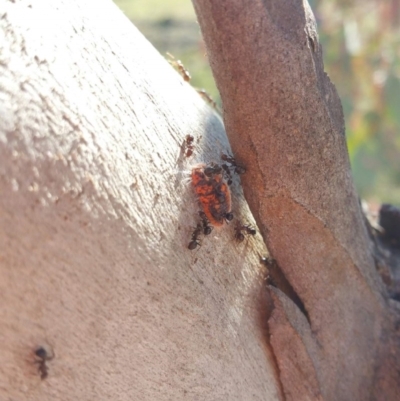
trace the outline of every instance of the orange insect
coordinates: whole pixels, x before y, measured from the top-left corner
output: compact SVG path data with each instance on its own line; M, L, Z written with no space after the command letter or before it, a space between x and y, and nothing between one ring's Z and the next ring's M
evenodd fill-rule
M202 164L193 168L191 176L193 186L203 210L205 216L212 226L222 226L224 221L230 221L234 218L231 212L231 194L228 185L223 177L223 171L220 166L213 164L209 166Z
M167 52L168 53L166 53L170 60L169 61L170 64L177 69L180 74L185 81L188 82L191 80L191 76L189 72L184 66L184 65L181 60L178 59L178 60L171 54Z

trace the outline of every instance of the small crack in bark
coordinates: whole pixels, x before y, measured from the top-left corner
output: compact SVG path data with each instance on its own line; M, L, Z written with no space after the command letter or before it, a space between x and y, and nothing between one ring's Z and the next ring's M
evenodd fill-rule
M310 326L311 326L310 318L308 313L303 302L286 277L283 271L279 266L276 260L271 258L262 258L262 262L267 266L269 272L270 278L270 284L274 286L284 293L287 297L291 299L293 303L297 306L306 318Z

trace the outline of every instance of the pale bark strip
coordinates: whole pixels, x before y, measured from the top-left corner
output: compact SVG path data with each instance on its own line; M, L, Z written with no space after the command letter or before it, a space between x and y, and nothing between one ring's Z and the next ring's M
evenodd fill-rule
M353 185L346 145L342 109L336 90L323 70L322 56L313 15L306 1L282 0L193 0L205 41L210 62L222 98L225 124L236 157L247 166L248 173L242 178L246 197L270 251L304 306L311 324L311 332L317 351L307 348L316 372L321 394L326 400L342 400L391 399L400 392L400 380L390 389L380 382L380 371L392 370L397 378L400 370L391 361L387 370L389 349L397 354L398 337L393 338L394 344L386 350L386 339L394 334L387 299L387 293L376 271L358 199ZM296 399L295 390L303 378L294 372L281 378L289 400ZM277 360L287 358L285 350L275 345L274 350ZM296 322L286 328L289 336ZM277 325L270 326L272 336Z
M277 289L271 288L274 307L268 324L271 332L270 342L274 350L279 350L277 356L277 360L279 375L283 383L293 382L292 386L283 386L286 400L322 401L318 379L318 375L309 354L316 351L312 333L305 317L294 304ZM301 378L301 380L292 380L295 378Z
M258 295L264 281L258 254L265 251L260 242L252 238L240 245L233 243L233 226L225 227L204 240L201 249L192 252L187 249L198 209L184 171L197 161L218 160L220 152L230 150L221 121L196 93L151 46L112 3L106 0L10 1L0 0L0 249L0 399L5 400L241 400L277 400L279 391L257 319ZM41 382L32 354L36 345L50 345L56 357L48 363L48 377ZM234 214L248 220L249 213L236 181L234 185ZM195 156L186 162L180 148L187 133L195 136Z

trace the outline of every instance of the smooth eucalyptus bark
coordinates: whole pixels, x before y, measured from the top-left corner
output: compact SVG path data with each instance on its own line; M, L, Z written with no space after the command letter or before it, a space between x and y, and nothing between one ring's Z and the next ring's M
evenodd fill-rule
M400 376L399 338L395 328L399 321L396 303L391 300L377 272L372 253L372 245L365 226L358 198L354 188L346 145L342 108L336 90L323 69L322 52L313 15L306 1L284 0L193 0L207 48L207 52L223 105L223 119L236 158L247 167L247 173L243 178L244 193L278 269L300 301L303 309L291 307L291 302L278 289L271 292L274 307L269 317L269 342L276 358L276 368L287 400L309 399L344 400L395 400L400 392Z

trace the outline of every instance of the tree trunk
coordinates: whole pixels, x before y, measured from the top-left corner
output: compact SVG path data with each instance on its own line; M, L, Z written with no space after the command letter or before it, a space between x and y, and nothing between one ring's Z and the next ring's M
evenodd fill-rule
M263 323L259 317L265 270L258 257L266 252L260 236L235 244L233 225L223 227L202 240L202 246L191 252L187 247L198 219L198 206L188 179L191 164L218 159L221 151L230 151L221 120L200 97L151 46L112 3L106 0L13 1L0 0L1 49L0 54L0 279L0 400L152 400L277 400L279 392L271 355L263 336ZM233 211L236 216L252 223L237 180L233 185ZM193 156L186 158L182 145L187 134L195 136Z
M0 289L2 304L0 315L0 399L62 400L262 400L295 399L360 400L371 399L394 400L399 391L399 342L395 331L397 302L390 300L375 269L365 228L350 176L340 103L334 89L323 72L320 50L310 11L297 2L195 1L197 10L224 105L224 118L236 156L248 168L243 180L246 197L277 263L268 267L274 287L265 288L266 269L258 260L266 251L258 235L239 243L233 241L235 223L213 231L194 252L186 249L199 216L188 173L193 164L219 160L221 153L230 150L221 120L109 1L0 1L1 48L0 55ZM232 186L233 212L237 220L253 223L236 178ZM195 136L194 154L187 158L183 146L187 134Z
M322 55L313 15L306 1L193 0L206 44L209 58L222 100L225 127L237 159L247 166L247 173L243 178L244 193L274 260L273 269L285 288L271 290L273 309L268 321L269 334L265 339L271 345L276 361L276 367L286 400L396 400L400 393L400 378L399 303L390 299L375 267L373 252L351 177L341 104L335 89L323 69ZM296 301L297 307L282 291Z

